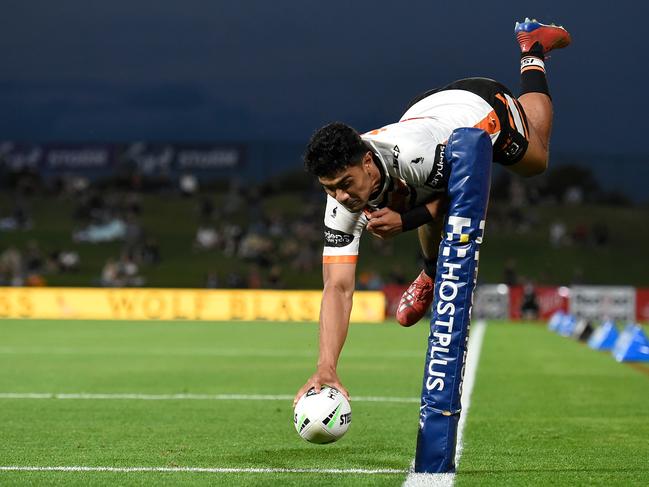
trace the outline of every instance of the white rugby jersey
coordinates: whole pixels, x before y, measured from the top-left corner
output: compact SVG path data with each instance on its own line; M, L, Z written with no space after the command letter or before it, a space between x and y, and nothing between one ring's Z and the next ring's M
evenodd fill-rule
M442 146L455 129L463 127L480 127L489 133L493 144L500 133L500 123L491 105L478 95L464 90L445 90L433 94L421 100L408 109L398 122L363 134L362 138L372 149L381 165L383 183L377 197L369 203L365 211L351 212L328 195L324 219L325 231L323 263L356 263L361 233L368 222L366 211L372 211L386 206L400 213L429 202L437 191L433 187L435 161L441 157Z

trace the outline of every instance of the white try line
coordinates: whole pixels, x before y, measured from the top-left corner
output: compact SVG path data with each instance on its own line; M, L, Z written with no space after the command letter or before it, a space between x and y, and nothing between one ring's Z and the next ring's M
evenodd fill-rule
M66 400L132 400L165 401L197 400L214 401L293 401L294 395L232 394L152 394L130 393L45 393L33 392L29 393L7 392L0 392L0 399L30 399L39 400L43 399ZM352 396L352 402L416 403L420 402L420 398L410 397Z
M486 327L486 323L482 320L478 320L472 325L467 352L467 358L463 384L462 401L462 410L458 426L455 463L458 467L463 450L463 434L469 410L472 391L474 386L476 374ZM402 487L421 487L425 486L446 487L451 487L455 479L455 473L450 473L434 474L418 473L410 472Z
M198 467L130 467L80 466L0 466L0 471L11 471L18 472L22 471L31 472L35 471L50 472L119 472L123 473L136 472L148 472L171 473L175 472L190 473L250 473L254 474L259 473L263 474L272 473L303 473L326 474L362 474L366 475L397 474L404 474L406 470L390 469L333 469L301 468L292 469L282 468L220 468Z

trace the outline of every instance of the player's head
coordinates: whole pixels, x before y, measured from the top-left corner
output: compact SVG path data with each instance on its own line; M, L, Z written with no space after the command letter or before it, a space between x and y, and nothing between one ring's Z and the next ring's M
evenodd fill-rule
M356 130L346 124L335 122L321 128L314 133L310 140L304 155L304 161L307 171L316 176L327 193L348 209L352 211L359 211L365 207L375 186L377 169L373 161L372 152L362 139Z

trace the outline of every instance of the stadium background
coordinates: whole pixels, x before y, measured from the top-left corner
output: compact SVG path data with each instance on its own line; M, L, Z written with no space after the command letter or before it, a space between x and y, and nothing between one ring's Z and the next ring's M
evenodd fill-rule
M577 306L596 321L606 315L649 323L649 226L649 155L641 133L649 98L640 91L648 72L634 50L642 41L627 19L643 18L648 7L630 2L590 2L587 10L564 2L501 2L497 10L484 3L410 2L407 10L387 2L332 2L322 5L288 2L279 6L257 1L218 5L207 2L157 2L155 7L122 2L92 5L75 0L57 6L16 3L6 6L0 40L7 52L0 78L0 280L0 318L78 318L91 287L107 308L97 318L175 320L242 320L223 331L248 326L247 320L313 321L317 316L324 194L301 169L300 155L312 130L331 120L343 120L365 131L397 119L408 100L417 93L460 77L480 75L498 79L517 91L519 54L511 33L514 19L530 14L568 26L575 44L547 62L556 113L550 169L540 177L525 181L495 167L479 280L478 315L524 322L547 319L554 311ZM38 361L52 365L46 351L31 368L28 360L55 342L90 351L102 339L119 341L119 331L102 325L4 320L5 360L15 360L11 347L30 342L22 370L8 367L16 379L3 378L4 392L60 385L62 393L94 388L92 378L73 383L47 382ZM421 268L414 233L386 242L364 237L356 288L370 292L357 322L379 321L393 314L396 299ZM306 363L278 381L282 393L291 393L313 365L315 328L300 332L300 339L310 343ZM581 351L565 350L566 366L583 370L611 370L582 358ZM539 344L537 354L568 347L526 330ZM201 333L211 334L188 323L177 339L199 344ZM203 291L209 299L224 296L213 308L226 315L203 314ZM139 335L140 324L133 324L133 347L156 339ZM142 390L117 376L108 388ZM71 360L61 374L77 373L87 362ZM180 379L164 390L172 393L189 386ZM586 392L593 410L598 403L594 386ZM11 417L21 409L4 402L3 411ZM617 371L630 390L642 386ZM172 341L157 344L159 352L175 350ZM108 370L118 359L111 356L96 370ZM371 353L352 349L350 363ZM157 368L150 358L142 360L141 371ZM271 392L261 383L249 386L256 392ZM287 342L292 331L277 323ZM371 384L356 389L372 396ZM215 331L213 339L230 343Z

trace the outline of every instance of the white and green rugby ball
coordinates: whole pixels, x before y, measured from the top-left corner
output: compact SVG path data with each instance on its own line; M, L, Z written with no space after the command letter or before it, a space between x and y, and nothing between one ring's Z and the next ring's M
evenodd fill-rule
M294 410L294 425L299 435L308 442L320 444L335 442L345 434L351 424L351 407L348 401L341 392L328 386L322 386L320 393L316 393L314 389L310 390L300 398Z

